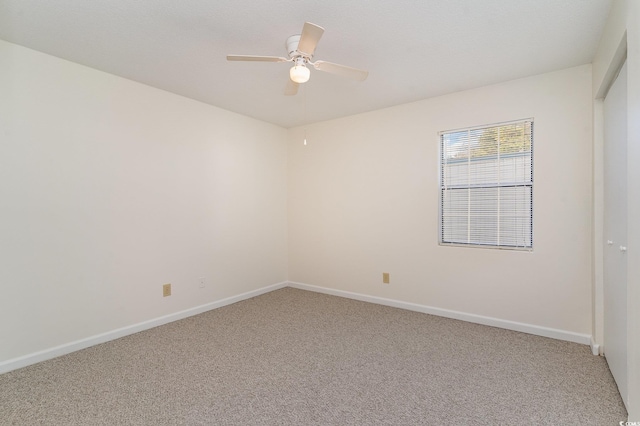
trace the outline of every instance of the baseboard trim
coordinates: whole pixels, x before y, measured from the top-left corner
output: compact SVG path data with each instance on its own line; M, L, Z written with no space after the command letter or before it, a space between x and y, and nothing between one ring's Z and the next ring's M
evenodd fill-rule
M589 345L594 355L600 355L601 345L597 344L590 335L583 334L500 319L439 308L391 299L323 287L296 282L287 281L275 284L251 291L177 312L68 343L19 357L0 362L0 374L18 369L129 335L202 313L248 299L286 287L290 287L388 306L449 318L506 329L551 338Z
M288 286L288 282L282 282L237 295L191 308L135 324L110 331L30 354L0 362L0 374L28 366L40 362L51 359L106 342L192 316L264 294Z
M588 345L593 341L590 335L528 324L479 315L432 307L408 302L334 289L290 281L288 284L290 287L358 300L383 305L444 317L521 332L546 337Z

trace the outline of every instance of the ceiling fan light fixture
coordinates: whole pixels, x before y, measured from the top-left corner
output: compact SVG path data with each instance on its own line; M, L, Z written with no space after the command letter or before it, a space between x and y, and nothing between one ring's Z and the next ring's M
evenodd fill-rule
M292 67L289 74L290 78L283 93L287 96L295 95L298 91L299 85L308 81L310 77L310 71L308 65L313 66L315 70L329 73L362 81L367 78L368 72L347 66L329 62L317 60L311 62L315 52L316 47L324 32L323 28L315 24L306 21L303 26L302 33L288 37L285 43L288 54L288 58L273 56L241 55L227 55L227 61L248 61L271 62L292 62Z
M303 64L295 64L290 70L290 77L293 82L298 83L304 83L308 81L310 77L310 70Z

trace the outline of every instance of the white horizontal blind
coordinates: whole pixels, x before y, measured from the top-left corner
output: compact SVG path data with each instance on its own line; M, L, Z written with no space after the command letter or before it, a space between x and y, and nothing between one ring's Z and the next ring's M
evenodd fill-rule
M533 190L533 120L525 120L489 126L440 133L441 152L440 207L440 241L444 244L459 244L519 248L532 248L533 232Z

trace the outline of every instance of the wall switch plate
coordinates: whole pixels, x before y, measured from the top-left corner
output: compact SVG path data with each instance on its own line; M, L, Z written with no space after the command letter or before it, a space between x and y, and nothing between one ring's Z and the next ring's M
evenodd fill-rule
M171 296L171 284L169 283L163 285L163 297Z
M388 272L384 272L383 275L383 283L385 284L389 284L390 282L390 274Z
M205 286L205 277L199 277L198 282L199 282L199 286L200 288L204 288Z

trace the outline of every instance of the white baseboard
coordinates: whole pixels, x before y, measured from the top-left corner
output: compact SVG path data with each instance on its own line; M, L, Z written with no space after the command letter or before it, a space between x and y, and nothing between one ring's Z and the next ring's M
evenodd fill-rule
M287 286L288 282L282 282L244 293L160 317L110 331L37 352L16 358L0 362L0 374L21 368L40 362L93 346L99 344L182 319L241 301L267 293Z
M591 344L592 338L590 335L539 326L495 318L438 308L374 296L333 289L295 282L288 282L290 287L332 295L409 310L444 317L511 330L546 337L588 345Z
M288 286L295 288L404 309L506 329L583 344L590 345L593 355L599 355L602 347L593 341L592 336L567 331L466 313L362 294L316 286L297 282L283 282L181 311L93 336L16 358L0 362L0 374L21 368L50 359L139 332L248 299Z

